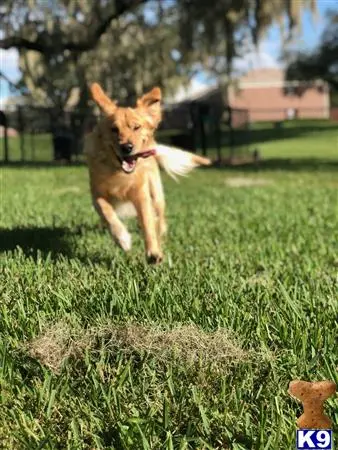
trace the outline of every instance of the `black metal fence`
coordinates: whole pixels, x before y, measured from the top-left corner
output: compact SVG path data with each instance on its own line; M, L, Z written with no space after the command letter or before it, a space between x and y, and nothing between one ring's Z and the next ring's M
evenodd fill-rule
M15 106L10 111L1 111L0 118L1 133L0 142L0 160L5 162L18 161L24 162L33 161L82 161L83 136L93 128L99 117L89 110L66 111L49 108L40 108L24 106ZM158 131L158 140L176 146L207 155L210 149L216 149L217 158L221 159L223 153L235 152L238 133L249 132L249 121L248 110L235 110L228 107L220 109L206 104L193 102L176 108L170 107L164 107L164 118Z
M82 151L82 143L84 134L96 123L97 117L88 110L84 111L66 111L49 108L43 108L16 106L6 111L1 111L0 118L1 133L0 140L0 160L7 162L14 161L42 161L63 160L67 161L80 159Z
M171 135L170 143L195 152L200 151L203 155L207 155L210 149L216 149L217 159L221 159L225 152L235 152L238 132L249 131L249 115L247 110L243 109L236 109L206 102L191 102L177 105L171 105L165 108L165 116L160 128L160 131L176 130Z

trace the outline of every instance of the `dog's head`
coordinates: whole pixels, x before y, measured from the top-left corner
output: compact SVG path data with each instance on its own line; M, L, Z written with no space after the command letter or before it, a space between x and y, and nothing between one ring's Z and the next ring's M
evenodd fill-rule
M161 90L157 86L137 100L137 105L133 108L118 107L115 101L110 100L98 83L93 83L90 88L93 99L100 107L106 116L106 134L105 138L111 138L111 148L120 164L122 169L126 173L130 173L134 171L138 158L141 157L145 158L154 154L156 150L152 149L154 133L161 120Z

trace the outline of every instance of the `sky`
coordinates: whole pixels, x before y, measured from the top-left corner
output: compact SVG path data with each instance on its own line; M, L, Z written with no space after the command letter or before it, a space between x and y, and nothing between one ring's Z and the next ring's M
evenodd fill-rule
M253 52L248 54L239 60L235 61L235 66L240 69L245 69L263 67L279 67L280 63L278 59L281 52L281 41L279 33L279 28L273 25L269 30L266 36L261 42L257 52ZM300 40L296 43L299 49L310 49L315 47L318 43L325 24L325 12L330 9L334 9L338 10L338 4L337 0L317 0L319 16L314 24L309 12L304 12L302 19L302 27ZM18 55L15 49L5 50L0 49L0 69L11 81L15 82L19 79L20 75L18 64ZM204 88L210 83L204 74L200 73L192 81L188 89L192 93ZM0 107L6 97L14 94L9 91L8 83L0 78ZM182 89L177 93L177 100L185 95L186 91Z

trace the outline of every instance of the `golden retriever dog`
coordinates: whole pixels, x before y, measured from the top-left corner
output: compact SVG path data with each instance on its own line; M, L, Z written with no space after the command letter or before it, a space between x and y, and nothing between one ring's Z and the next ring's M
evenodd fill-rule
M178 149L156 144L154 134L161 120L161 89L156 87L138 99L135 108L120 107L106 95L98 84L94 83L90 88L93 99L101 109L105 116L85 139L84 151L89 169L90 185L93 204L102 220L107 226L114 241L125 251L131 250L131 236L121 220L132 209L136 213L144 236L147 261L156 265L163 260L161 241L167 230L165 215L165 199L160 175L159 166L173 177L186 174L199 165L207 165L211 163L209 159Z

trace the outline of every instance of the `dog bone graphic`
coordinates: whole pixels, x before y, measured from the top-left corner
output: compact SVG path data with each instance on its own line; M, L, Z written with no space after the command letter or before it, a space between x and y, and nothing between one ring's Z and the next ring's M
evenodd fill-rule
M328 416L324 412L324 403L329 397L333 396L336 391L337 386L334 382L330 381L309 382L300 380L295 380L290 382L288 390L289 394L302 402L303 406L303 413L296 421L298 427L302 429L332 429L332 422Z

